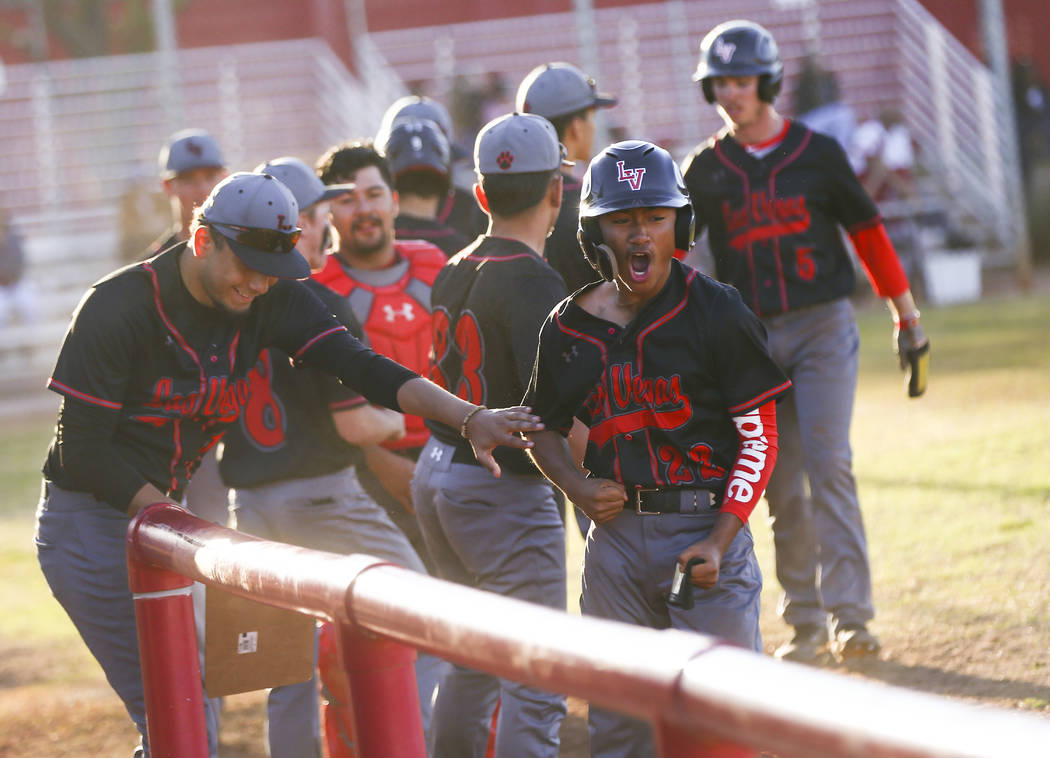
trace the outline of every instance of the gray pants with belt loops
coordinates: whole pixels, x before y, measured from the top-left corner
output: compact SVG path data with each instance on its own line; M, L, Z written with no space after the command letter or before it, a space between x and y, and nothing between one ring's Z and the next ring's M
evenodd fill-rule
M35 539L40 566L51 591L68 615L92 654L102 667L109 683L120 697L139 732L147 755L146 715L134 605L128 582L125 541L129 518L88 493L67 491L45 481L38 509ZM204 698L205 715L210 755L218 757L218 730L219 700ZM194 614L198 620L198 644L203 630L203 585L194 584Z
M443 579L564 611L566 606L565 528L551 484L539 475L523 475L504 470L498 480L478 464L452 463L453 448L432 437L421 453L412 484L413 501L424 538ZM454 664L439 691L432 724L433 758L481 758L485 755L492 714L498 699L501 704L495 743L496 758L557 758L559 751L559 728L567 710L565 697Z
M712 589L691 588L695 607L687 610L666 605L678 554L710 533L718 513L714 507L693 513L693 492L682 493L682 514L647 515L634 512L631 501L615 519L602 525L593 525L588 534L584 562L581 609L583 614L658 629L675 629L712 635L756 651L761 651L759 620L762 580L749 527L745 523L723 557L717 585ZM651 758L656 755L649 723L611 710L591 707L589 718L591 753L594 758Z
M771 355L794 385L777 408L779 441L778 460L766 491L775 547L777 576L784 592L778 608L784 620L791 625L832 623L834 633L844 624L867 623L874 615L868 549L852 467L852 454L849 436L858 371L859 334L852 305L846 298L765 319Z

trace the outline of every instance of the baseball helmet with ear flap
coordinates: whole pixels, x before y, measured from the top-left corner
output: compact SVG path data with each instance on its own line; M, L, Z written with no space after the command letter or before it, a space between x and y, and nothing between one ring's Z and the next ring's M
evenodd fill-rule
M602 249L603 243L598 217L617 210L647 207L668 207L676 209L675 244L677 249L688 250L694 241L694 215L682 175L676 162L666 150L652 143L639 140L629 140L610 145L591 161L583 178L578 231L578 239L587 261L607 282L615 278L614 263Z
M772 103L782 87L783 65L776 42L771 33L761 25L747 20L731 20L716 26L701 40L698 66L692 78L700 83L707 103L715 103L715 98L711 79L720 76L732 77L758 75L758 96L763 101Z

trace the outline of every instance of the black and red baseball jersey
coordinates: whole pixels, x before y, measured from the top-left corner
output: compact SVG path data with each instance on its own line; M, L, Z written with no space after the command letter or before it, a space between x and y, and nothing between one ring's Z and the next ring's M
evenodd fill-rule
M776 148L761 157L752 154L723 130L692 152L683 163L683 173L696 215L697 234L706 226L719 280L733 284L756 314L765 317L814 304L831 301L853 293L855 282L853 267L838 227L843 226L850 234L882 225L879 212L857 179L837 141L791 121Z
M227 426L236 420L248 399L248 375L264 349L273 345L297 360L333 374L378 404L397 409L397 389L416 374L369 349L347 332L315 294L300 282L281 280L253 302L248 313L237 318L199 303L186 289L177 265L182 248L175 248L145 262L125 267L94 284L74 313L48 386L66 399L44 469L45 477L64 489L91 492L119 510L125 510L132 497L147 481L177 499L205 452L218 442ZM91 460L71 459L61 428L64 423L77 426L76 440L90 440L94 449L75 451Z
M484 236L449 260L435 281L432 296L434 361L430 376L434 382L469 402L495 407L517 406L526 390L536 354L539 329L551 308L567 294L560 276L527 245L516 240ZM469 443L460 436L460 431L436 422L427 421L436 438L457 447L457 461L476 463ZM522 450L499 447L494 454L501 466L518 473L538 473Z
M316 477L340 471L361 461L360 448L347 442L338 434L331 413L363 405L367 400L355 390L343 385L333 376L309 367L294 368L286 354L272 348L265 351L248 374L248 396L237 423L229 426L224 437L219 463L221 477L226 487L256 487L275 482ZM304 282L351 333L365 344L364 333L345 299L312 279Z
M600 280L600 276L586 260L577 237L580 199L582 183L571 174L562 172L563 182L563 194L561 208L553 230L546 240L544 251L544 257L555 271L561 276L569 293L573 293L585 285Z
M395 218L395 234L398 239L412 240L417 239L426 241L438 247L445 253L446 257L451 257L464 248L471 240L452 227L435 220L423 218L402 213Z
M377 270L361 270L348 268L336 254L329 255L324 268L314 275L315 279L347 299L354 314L363 327L374 350L424 376L428 372L431 343L431 286L447 259L441 249L423 240L399 240L395 242L397 260L393 266ZM383 445L396 451L423 447L429 435L421 417L405 416L406 434L400 441Z
M543 324L536 362L524 404L531 406L547 427L567 435L575 416L591 428L584 464L593 476L619 481L629 488L701 487L720 494L738 454L739 437L732 417L748 413L782 394L791 384L767 352L765 327L741 300L736 290L709 278L674 259L667 283L626 328L592 315L569 298L558 305Z
M470 241L486 231L489 219L479 206L471 191L455 186L438 208L437 221L456 230Z

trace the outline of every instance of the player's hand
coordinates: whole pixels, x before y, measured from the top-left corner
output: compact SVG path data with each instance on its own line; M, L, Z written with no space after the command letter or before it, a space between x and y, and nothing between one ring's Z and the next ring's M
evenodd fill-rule
M677 557L677 562L680 568L684 571L688 562L694 558L700 558L704 562L693 566L688 579L692 585L706 589L712 588L717 584L719 576L719 569L722 557L722 553L718 546L713 540L705 539L693 544Z
M574 486L572 492L565 492L571 502L582 510L593 521L597 524L601 524L609 522L621 513L627 500L626 490L622 484L612 480L596 478L581 478L578 486Z
M404 414L397 412L387 408L375 406L376 410L380 413L382 427L387 433L383 440L384 443L390 443L400 441L405 437L406 431Z
M496 477L500 477L500 467L492 455L493 449L499 446L506 446L524 449L533 447L533 443L518 435L522 432L542 431L544 426L540 418L531 414L531 409L522 405L503 409L485 409L472 414L466 425L467 436L478 462Z
M916 317L895 323L893 338L894 349L899 361L901 369L906 373L909 397L919 397L925 392L928 379L930 342L926 336L916 314Z

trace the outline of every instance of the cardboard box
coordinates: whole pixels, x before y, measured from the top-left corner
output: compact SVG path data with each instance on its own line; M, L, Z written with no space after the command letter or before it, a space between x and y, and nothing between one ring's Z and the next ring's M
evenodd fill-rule
M205 690L210 698L301 682L310 679L313 673L315 641L315 618L249 600L208 586L206 591L205 616Z

